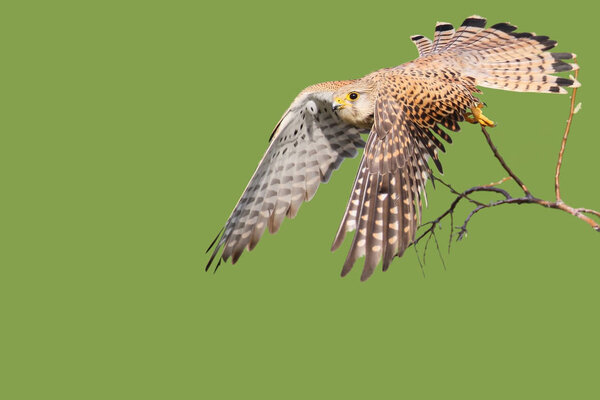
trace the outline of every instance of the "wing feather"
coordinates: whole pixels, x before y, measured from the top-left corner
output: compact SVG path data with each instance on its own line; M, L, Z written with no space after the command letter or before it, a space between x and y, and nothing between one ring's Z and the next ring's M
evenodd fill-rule
M226 261L230 258L234 264L246 249L251 250L256 246L266 229L272 234L278 231L285 217L294 218L302 202L311 200L321 183L329 180L333 171L338 168L345 158L354 157L365 144L360 135L363 131L345 123L331 110L332 96L334 90L348 83L348 80L338 82L327 82L309 87L299 95L278 123L270 139L270 144L251 179L225 225L222 235L212 244L216 246L206 267L207 271L221 249L222 251L219 261Z
M438 126L442 125L454 130L459 130L458 122L463 121L466 108L477 104L477 100L471 93L475 89L472 79L464 78L448 67L436 69L431 67L424 69L394 69L382 74L375 108L374 121L347 209L333 244L334 249L340 245L347 232L356 230L341 275L349 273L358 258L365 256L361 280L366 280L372 275L378 263L383 261L383 269L387 270L393 258L401 256L413 241L421 219L422 199L426 200L425 187L431 171L426 161L431 158L441 173L442 167L438 155L439 150L446 150L434 133L451 143L450 137ZM442 44L450 38L440 36L438 43Z
M366 145L361 139L359 130L341 121L329 107L334 90L356 81L327 82L308 88L300 94L275 127L270 145L251 180L227 222L208 264L207 270L222 247L220 262L231 258L234 263L245 249L253 249L267 226L271 232L277 232L285 216L294 218L302 202L312 199L320 183L328 181L333 170L337 169L344 158L356 156L358 147L365 147L346 210L332 246L332 251L340 246L348 232L356 231L342 270L342 277L350 271L358 258L366 256L360 280L368 280L381 260L385 271L393 258L401 256L414 240L421 217L423 199L427 205L425 187L431 172L427 162L430 158L442 173L439 151L446 151L441 140L452 143L452 139L442 127L457 133L466 111L480 103L473 93L480 93L478 86L515 91L566 93L565 87L578 87L580 82L551 74L579 69L578 64L563 62L576 56L571 53L547 53L557 42L531 33L514 33L517 27L503 22L485 29L486 19L471 15L456 31L449 23L437 23L433 41L421 35L411 37L419 52L419 58L397 67L374 72L361 80L372 81L376 97L374 119Z

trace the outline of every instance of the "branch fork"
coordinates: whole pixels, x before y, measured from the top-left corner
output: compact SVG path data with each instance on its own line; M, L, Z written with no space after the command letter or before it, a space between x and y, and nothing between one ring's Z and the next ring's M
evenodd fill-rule
M452 202L447 210L434 220L425 223L420 226L422 232L413 243L416 252L417 245L422 239L426 240L423 252L423 262L430 240L434 239L440 256L439 246L436 235L436 230L444 219L449 216L451 229L448 250L455 235L457 240L463 239L467 234L467 225L474 216L482 210L509 204L534 204L563 211L587 223L595 231L600 232L600 222L594 219L594 217L600 220L600 212L590 208L575 208L565 203L561 198L560 183L560 174L567 141L570 131L574 114L578 111L579 106L575 107L575 100L577 88L574 88L571 98L569 116L562 140L555 172L555 200L552 201L541 199L533 195L529 189L513 170L509 167L493 142L485 126L481 126L482 133L494 155L508 175L499 181L486 185L476 186L460 192L436 176L432 176L432 180L439 182L457 196ZM476 206L469 213L461 226L454 227L454 212L462 199ZM514 180L524 194L515 198L506 190L497 187L508 180ZM480 192L494 192L500 195L500 200L484 203L472 198L471 195ZM418 257L422 269L424 265ZM579 72L575 71L575 80ZM457 229L457 234L453 231Z

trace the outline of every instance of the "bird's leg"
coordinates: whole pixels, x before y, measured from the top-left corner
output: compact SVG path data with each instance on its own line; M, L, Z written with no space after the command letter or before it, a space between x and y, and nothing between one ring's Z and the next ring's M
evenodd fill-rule
M481 108L483 108L483 104L479 103L476 107L470 107L471 112L465 113L465 120L473 124L478 123L483 126L494 127L495 123L489 119L482 113Z

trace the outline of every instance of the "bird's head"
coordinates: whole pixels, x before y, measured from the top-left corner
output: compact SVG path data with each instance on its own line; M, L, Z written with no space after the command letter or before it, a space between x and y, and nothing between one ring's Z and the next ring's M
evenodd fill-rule
M359 83L355 83L344 86L334 93L332 106L333 110L337 112L341 119L348 123L361 128L370 128L373 122L373 118L376 96L375 91L373 86Z

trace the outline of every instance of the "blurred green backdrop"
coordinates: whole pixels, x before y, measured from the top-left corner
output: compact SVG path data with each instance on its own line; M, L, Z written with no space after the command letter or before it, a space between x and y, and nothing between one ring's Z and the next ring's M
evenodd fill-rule
M469 237L445 255L446 271L434 250L428 255L424 278L413 250L365 283L359 283L359 267L343 280L339 276L349 243L335 253L328 251L345 206L359 158L348 161L300 212L298 218L284 223L279 235L266 235L254 251L243 255L238 265L223 264L217 274L204 273L205 250L230 213L264 151L272 128L299 90L315 82L359 77L379 68L397 65L417 56L409 35L431 34L437 20L458 24L475 12L493 23L507 21L560 41L556 51L573 51L579 55L582 110L575 118L562 174L563 197L569 204L600 209L597 158L600 141L596 127L599 55L592 31L598 16L592 5L568 3L559 6L519 1L486 2L308 1L290 3L169 1L23 2L2 7L2 126L0 156L2 176L0 302L2 321L0 348L0 397L7 399L59 399L402 398L421 399L592 398L598 396L599 236L584 223L563 213L531 205L485 211L471 221ZM500 124L491 132L505 158L537 196L552 198L554 166L568 112L569 96L509 93L488 89L483 96L490 117ZM476 127L465 125L443 159L446 180L462 189L505 177ZM443 188L430 190L425 219L436 217L452 199ZM448 224L439 236L446 247Z

